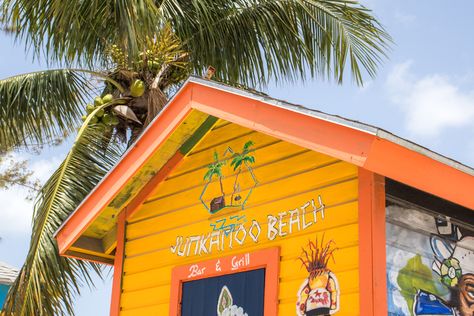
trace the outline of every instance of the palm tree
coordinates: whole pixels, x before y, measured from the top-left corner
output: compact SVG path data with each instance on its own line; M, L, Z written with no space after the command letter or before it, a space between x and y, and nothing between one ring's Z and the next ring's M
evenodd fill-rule
M238 170L235 179L233 188L233 192L231 196L231 203L235 202L234 201L234 195L237 191L238 181L239 176L242 170L243 163L250 171L250 165L255 163L255 157L249 153L253 151L251 148L254 144L252 140L245 142L241 153L235 153L232 158L231 165L234 171Z
M75 132L86 107L85 102L98 94L110 101L91 107L70 151L61 165L44 186L37 198L33 221L33 233L27 259L10 293L4 310L7 314L24 315L73 314L72 299L79 292L80 281L90 282L89 264L59 256L53 234L72 211L120 157L126 144L134 139L161 109L182 81L191 73L200 74L211 64L216 70L216 78L223 81L253 86L266 84L270 79L293 80L309 76L332 77L339 83L343 81L347 64L356 83L362 84L364 72L373 77L391 39L368 9L351 0L195 0L191 1L159 0L152 1L136 0L103 1L91 0L3 0L0 22L8 27L19 40L25 40L37 55L44 54L51 62L67 66L63 69L50 70L0 80L0 144L4 151L37 142L45 142ZM120 117L116 125L104 127L98 120L106 114ZM144 87L143 95L136 94L137 87ZM101 83L91 85L91 77Z
M219 161L218 155L217 152L214 152L214 163L213 163L208 166L208 170L204 176L204 180L212 181L213 177L215 176L219 179L220 183L221 195L225 195L222 182L222 168L225 164L225 161Z
M215 175L218 178L221 192L221 196L213 199L210 206L209 211L213 213L225 206L225 194L222 181L222 168L225 164L225 161L219 161L218 153L214 151L214 162L208 166L208 170L204 176L204 180L207 180L209 185ZM208 185L206 185L203 191L204 193Z

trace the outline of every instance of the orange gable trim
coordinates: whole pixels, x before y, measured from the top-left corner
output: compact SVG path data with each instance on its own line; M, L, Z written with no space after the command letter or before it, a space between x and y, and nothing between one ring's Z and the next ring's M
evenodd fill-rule
M168 106L154 122L149 127L146 132L123 157L111 172L110 171L69 218L58 231L56 237L60 254L64 254L95 219L100 213L113 199L116 195L156 150L167 138L187 115L191 111L190 104L191 93L190 89L184 89L173 99L172 106Z
M427 192L474 210L474 176L470 175L413 150L370 133L346 126L266 103L259 100L252 100L245 96L231 93L211 87L197 84L193 91L192 108L203 112L258 131L324 154L343 160Z
M385 176L469 208L474 209L474 195L472 191L474 184L474 176L389 140L379 137L373 133L332 121L309 115L269 102L255 95L254 97L245 92L240 93L206 80L190 79L162 112L152 123L141 137L116 166L84 201L60 229L56 236L60 252L64 254L131 178L155 152L193 109L231 122L334 157L354 164L371 171Z

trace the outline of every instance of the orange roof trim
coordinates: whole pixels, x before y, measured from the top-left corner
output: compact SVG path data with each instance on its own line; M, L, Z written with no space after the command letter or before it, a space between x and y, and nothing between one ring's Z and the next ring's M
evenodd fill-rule
M96 187L57 232L56 237L61 255L65 254L83 232L87 229L140 168L155 153L157 149L183 121L191 111L199 111L315 151L346 161L373 172L393 179L468 208L474 209L474 170L457 162L373 126L293 105L258 94L231 87L211 81L193 77L188 80L160 114L149 126L143 134L115 167Z

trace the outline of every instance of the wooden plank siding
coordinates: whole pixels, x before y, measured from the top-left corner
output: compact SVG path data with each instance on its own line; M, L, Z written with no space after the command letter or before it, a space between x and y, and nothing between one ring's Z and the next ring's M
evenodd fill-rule
M121 305L121 315L168 315L169 309L171 272L173 267L215 258L278 246L281 254L279 300L279 315L294 315L298 289L308 274L298 259L304 246L311 240L324 236L325 240L334 240L337 250L334 255L335 262L330 261L329 266L339 281L341 306L337 315L359 315L358 178L358 168L353 165L224 121L219 121L206 136L184 159L181 163L150 195L140 209L128 220L126 233L125 254L123 266ZM187 257L179 257L170 251L170 246L175 244L177 236L199 235L211 231L210 223L231 215L245 215L248 221L256 220L260 224L263 236L267 231L267 216L299 208L312 198L317 202L320 195L325 206L324 218L319 217L317 222L305 230L299 230L293 225L291 234L271 240L262 236L256 244L250 237L242 244L201 256L192 254ZM253 170L259 182L250 197L244 210L225 209L213 215L209 214L198 199L205 183L203 177L215 151L221 155L229 147L238 152L249 139L255 143ZM248 171L241 174L241 195L245 195L254 184ZM210 185L204 197L207 203L211 198L219 195L219 185ZM224 176L223 183L225 188L232 188L234 176Z

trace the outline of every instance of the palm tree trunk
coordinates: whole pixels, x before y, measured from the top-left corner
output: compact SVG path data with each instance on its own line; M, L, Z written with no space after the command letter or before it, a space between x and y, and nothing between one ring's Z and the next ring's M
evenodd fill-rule
M231 202L230 200L231 206L234 200L234 197L236 189L238 179L241 172L241 168L239 168L238 172L235 179L233 187L233 191L231 197Z
M222 177L219 177L220 187L223 198L225 195L222 182Z
M147 114L145 121L144 126L145 127L159 114L168 101L167 97L163 91L158 87L152 86L150 90L148 95Z

